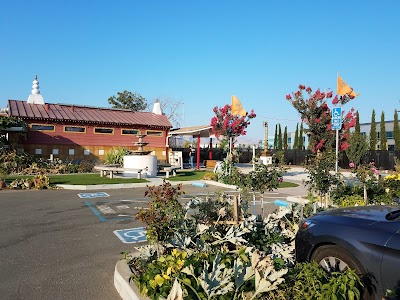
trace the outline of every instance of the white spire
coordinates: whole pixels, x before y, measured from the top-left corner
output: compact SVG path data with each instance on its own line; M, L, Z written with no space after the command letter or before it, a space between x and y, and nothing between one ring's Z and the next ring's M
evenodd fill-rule
M44 100L42 96L41 94L40 96L39 86L39 82L37 78L37 75L35 75L35 78L32 83L32 89L31 93L28 98L27 102L29 103L38 104L44 104Z
M159 115L162 115L162 110L159 102L157 98L154 103L153 109L152 112Z

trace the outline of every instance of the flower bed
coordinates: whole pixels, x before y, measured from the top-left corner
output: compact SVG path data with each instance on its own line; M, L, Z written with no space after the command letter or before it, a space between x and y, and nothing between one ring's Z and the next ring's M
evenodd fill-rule
M128 263L132 273L131 279L139 288L141 293L152 299L314 299L326 299L327 295L335 295L340 292L334 289L339 284L344 291L359 299L361 284L356 274L350 270L344 273L329 274L314 263L296 264L294 254L295 247L294 240L300 218L300 207L295 205L293 209L280 208L274 213L269 215L264 219L248 214L246 200L240 199L236 214L235 197L222 194L214 201L208 197L192 199L185 207L178 205L177 195L184 192L179 187L175 188L165 181L162 187L150 187L148 195L153 199L149 205L149 210L140 212L137 217L147 224L149 245L138 248L139 255L135 257L128 257ZM307 214L312 211L311 205L302 210Z

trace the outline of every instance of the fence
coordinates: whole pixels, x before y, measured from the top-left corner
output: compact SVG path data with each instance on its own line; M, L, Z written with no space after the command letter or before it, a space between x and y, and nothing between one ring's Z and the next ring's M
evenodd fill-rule
M362 159L362 163L374 162L377 168L388 170L394 169L395 165L395 157L400 158L400 151L386 151L376 150L374 151L369 151ZM289 149L284 151L285 163L291 165L303 165L304 161L307 156L313 153L309 150L295 150ZM239 163L248 163L252 161L253 153L253 149L249 148L237 148L239 155ZM212 148L212 158L215 160L222 160L226 157L226 153L221 150L223 149L216 148ZM349 160L344 152L340 154L338 166L339 165L340 168L349 169ZM173 148L173 151L182 151L184 163L189 161L189 148ZM209 159L209 148L200 148L200 162ZM255 149L256 157L260 157L264 150L262 149ZM278 150L268 150L273 156Z

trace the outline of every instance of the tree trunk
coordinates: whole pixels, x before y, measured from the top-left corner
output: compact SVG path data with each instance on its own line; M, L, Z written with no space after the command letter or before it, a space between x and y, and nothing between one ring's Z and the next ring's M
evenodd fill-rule
M365 204L366 206L368 204L367 195L367 190L366 183L363 183L364 194L364 198Z

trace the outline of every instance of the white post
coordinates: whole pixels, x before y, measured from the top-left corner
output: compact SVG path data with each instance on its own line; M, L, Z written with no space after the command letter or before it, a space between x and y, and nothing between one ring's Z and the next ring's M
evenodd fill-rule
M336 175L338 172L338 154L339 138L339 130L336 130L336 154L335 169Z

